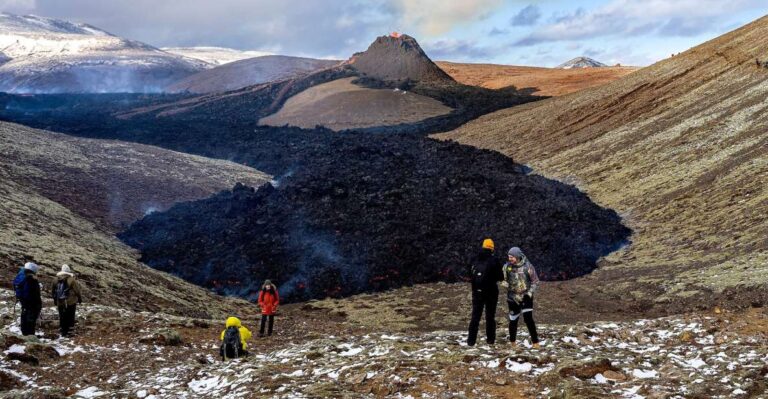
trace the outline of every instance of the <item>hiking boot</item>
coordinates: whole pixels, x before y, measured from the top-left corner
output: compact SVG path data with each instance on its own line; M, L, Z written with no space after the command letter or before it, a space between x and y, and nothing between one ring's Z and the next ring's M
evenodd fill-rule
M510 346L513 348L517 348L518 346L519 345L515 342L517 341L510 341Z
M538 343L533 343L532 346L533 349L540 349L540 344Z

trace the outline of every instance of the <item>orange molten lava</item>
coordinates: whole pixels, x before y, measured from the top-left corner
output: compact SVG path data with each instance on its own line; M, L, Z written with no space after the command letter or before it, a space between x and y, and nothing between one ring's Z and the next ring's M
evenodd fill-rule
M397 32L392 32L390 35L391 37L396 38L400 38L401 36L401 34Z

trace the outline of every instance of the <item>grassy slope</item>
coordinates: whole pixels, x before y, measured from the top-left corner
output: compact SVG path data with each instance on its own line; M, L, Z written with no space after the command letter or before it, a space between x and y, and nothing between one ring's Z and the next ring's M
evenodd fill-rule
M726 299L737 299L747 291L741 288L764 286L768 280L768 111L768 69L756 66L755 59L768 57L768 16L756 22L662 62L636 72L606 86L501 111L482 117L456 130L437 137L498 150L534 167L540 173L576 183L598 203L619 210L634 230L632 246L607 257L604 267L589 277L572 283L576 286L586 284L614 297L661 301L680 298L714 300L704 293L726 291Z
M127 193L136 201L162 191L166 201L175 193L191 195L184 190L203 196L227 187L236 179L256 184L265 180L266 176L254 170L226 162L210 160L146 146L108 141L80 139L5 123L0 126L0 269L3 281L10 281L24 260L34 260L43 266L43 283L49 284L62 262L73 266L87 286L86 301L108 304L123 303L127 309L152 310L191 315L217 315L226 310L242 306L243 302L221 298L172 276L153 270L138 262L136 252L120 242L100 222L105 215L78 208L87 204L83 193L90 195L95 203L107 194L108 185L98 186L98 179L110 176L117 187L134 188ZM55 192L56 202L45 195ZM193 183L188 179L200 178Z

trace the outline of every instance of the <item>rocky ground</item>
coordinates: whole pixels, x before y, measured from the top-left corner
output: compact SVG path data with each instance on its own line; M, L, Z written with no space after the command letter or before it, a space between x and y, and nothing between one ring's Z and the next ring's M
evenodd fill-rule
M223 363L217 357L217 337L223 321L183 318L157 313L139 313L98 305L84 305L79 312L77 335L71 339L56 339L54 308L45 308L40 336L32 339L19 337L17 322L11 318L11 291L0 291L0 319L3 325L0 340L0 396L8 398L111 397L152 398L180 398L189 397L232 398L271 397L280 398L359 397L382 398L548 397L563 398L765 398L768 381L768 312L761 307L735 313L720 310L655 319L539 325L543 341L542 349L532 349L524 331L521 335L521 345L515 349L501 339L497 345L465 346L465 332L453 330L415 331L393 331L370 325L348 323L343 316L307 310L298 305L283 309L277 320L276 336L253 339L249 358ZM258 320L244 320L246 325L253 328Z

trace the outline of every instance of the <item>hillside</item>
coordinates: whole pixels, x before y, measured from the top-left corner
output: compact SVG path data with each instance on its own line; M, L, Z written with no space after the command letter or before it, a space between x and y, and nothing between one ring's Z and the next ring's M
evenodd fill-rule
M765 303L768 278L768 143L766 114L768 90L768 69L757 66L755 60L768 58L768 16L683 53L643 69L607 85L490 114L438 137L500 151L533 167L538 173L571 182L587 192L594 201L619 211L634 232L630 247L606 258L600 268L590 276L570 282L574 289L579 286L601 287L590 296L621 299L646 308L656 306L667 311L690 309L689 305L707 306L722 300L740 304Z
M24 16L2 13L0 17L0 49L9 60L0 66L0 91L16 93L105 92L158 92L166 85L205 68L207 63L167 53L144 43L118 37L89 25L29 15Z
M0 268L2 280L9 283L24 260L33 260L43 266L43 282L47 284L63 262L68 263L78 272L88 289L85 301L105 304L123 303L126 308L192 315L213 315L234 306L234 302L214 297L208 292L169 275L155 271L137 261L138 254L118 241L110 232L123 223L135 220L154 207L162 209L177 201L206 197L237 181L248 181L256 185L266 180L266 176L246 167L136 144L74 138L6 123L0 123L0 230ZM205 307L200 306L200 301L208 301Z
M451 109L435 99L398 89L376 89L359 86L352 83L355 78L345 78L312 87L288 99L279 111L260 120L259 124L277 126L288 125L306 128L313 128L318 124L333 130L338 130L373 127L384 125L396 125L402 123L414 123L429 118L449 114Z
M498 89L510 86L542 96L560 96L588 88L605 84L612 82L637 70L637 67L613 67L564 69L488 64L473 64L438 61L437 65L457 81L464 84L492 89Z
M199 60L208 64L212 67L250 58L272 55L271 53L259 51L240 50L229 48L206 46L197 46L195 47L164 47L160 50L185 57Z
M239 89L248 86L269 82L293 78L339 64L339 61L272 55L268 55L229 62L211 69L205 70L173 83L165 89L169 92L183 92L198 93L221 92Z

